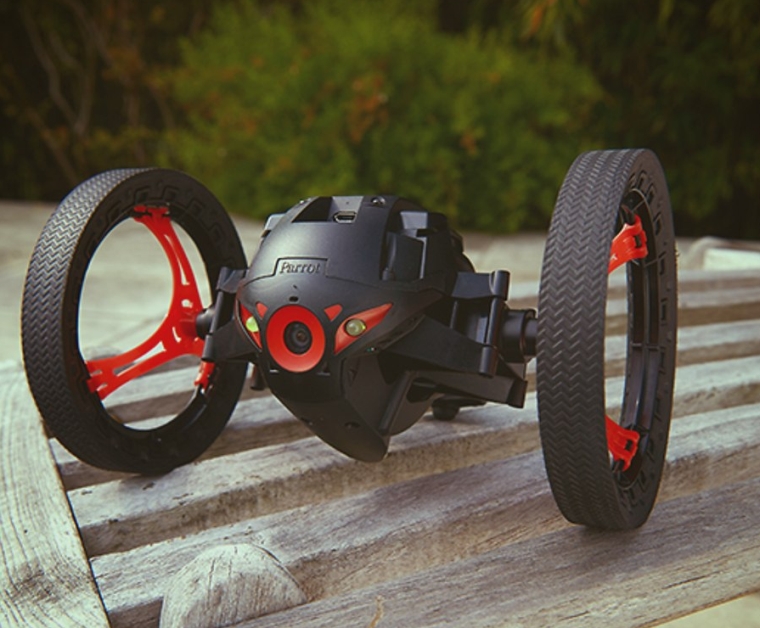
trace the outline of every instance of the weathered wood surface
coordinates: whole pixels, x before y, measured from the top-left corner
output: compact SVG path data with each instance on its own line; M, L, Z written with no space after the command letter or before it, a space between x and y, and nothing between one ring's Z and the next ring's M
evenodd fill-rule
M304 604L307 597L293 576L267 551L249 544L216 546L202 553L181 569L170 579L164 594L160 618L160 628L201 628L231 625L252 617L259 617Z
M760 517L760 482L757 478L663 503L643 530L620 534L601 533L568 527L525 540L517 540L462 561L385 583L373 588L303 606L242 625L251 628L361 626L375 625L386 626L540 626L595 627L648 625L660 618L687 613L704 604L717 603L739 591L756 588L760 571L746 562L760 553L757 522ZM683 531L700 531L700 539L688 539Z
M29 395L24 376L19 369L0 369L0 527L0 537L2 598L0 602L0 626L51 627L87 626L94 628L108 625L104 609L91 578L89 566L52 456L39 419Z
M310 602L240 625L261 626L603 625L639 626L656 624L760 589L760 396L760 275L750 272L681 273L679 360L671 441L660 499L649 522L640 530L623 534L596 533L566 524L556 509L546 481L539 447L534 394L522 411L494 405L463 411L453 423L436 422L428 418L393 440L390 456L380 464L364 464L347 459L313 437L270 396L243 398L223 435L200 460L159 478L128 477L91 468L70 457L54 440L51 445L105 609L113 626L158 626L162 599L175 579L213 548L256 546L265 548L294 576ZM117 401L121 412L155 422L194 374L180 370L148 376L139 388ZM40 428L20 380L2 389L5 417L23 412L40 437ZM613 409L621 391L622 339L613 337L608 341L608 399ZM92 603L93 591L81 546L74 544L79 557L61 571ZM610 329L620 329L621 289L611 284ZM514 304L529 303L537 287L517 284ZM65 504L60 484L52 491ZM8 444L3 440L3 477ZM199 601L188 593L188 606Z

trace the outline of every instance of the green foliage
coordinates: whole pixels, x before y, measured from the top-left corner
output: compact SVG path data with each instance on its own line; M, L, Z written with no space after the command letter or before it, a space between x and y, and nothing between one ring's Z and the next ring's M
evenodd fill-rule
M648 146L659 154L668 176L679 233L697 235L705 233L735 237L760 237L760 57L760 4L755 0L639 0L625 5L591 0L571 0L561 3L550 0L523 0L526 14L547 55L573 56L593 73L606 94L589 130L608 146Z
M183 65L168 76L188 123L165 135L166 165L180 165L208 184L230 209L261 217L287 207L300 197L335 194L396 193L421 201L428 209L445 212L461 228L509 231L545 225L563 175L577 153L591 143L584 130L601 93L589 73L566 60L541 58L519 49L493 31L486 36L470 31L458 37L438 32L432 17L435 3L369 2L311 1L294 11L277 4L249 0L219 8L208 30L183 45Z
M210 11L205 0L137 0L126 2L119 0L0 0L0 197L57 198L86 177L106 169L128 165L148 165L154 163L154 148L161 130L174 126L174 114L166 101L165 85L161 82L161 69L178 61L178 37L201 27Z
M668 175L679 234L760 238L760 7L758 0L636 0L623 4L592 0L382 0L218 0L214 4L199 0L0 0L0 197L57 199L85 177L111 167L160 164L187 169L217 192L230 209L260 216L283 208L299 197L316 194L393 192L416 198L430 208L448 213L460 227L505 231L545 226L560 181L576 153L588 148L647 146L658 152Z

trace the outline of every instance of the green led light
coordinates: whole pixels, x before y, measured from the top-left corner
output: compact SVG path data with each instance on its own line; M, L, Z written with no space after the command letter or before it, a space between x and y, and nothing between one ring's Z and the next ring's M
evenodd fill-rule
M253 316L249 316L245 321L245 326L247 330L251 333L255 333L259 332L259 328L258 324L256 320Z
M355 337L359 336L366 331L367 327L366 323L360 319L349 319L345 324L345 332L350 336Z

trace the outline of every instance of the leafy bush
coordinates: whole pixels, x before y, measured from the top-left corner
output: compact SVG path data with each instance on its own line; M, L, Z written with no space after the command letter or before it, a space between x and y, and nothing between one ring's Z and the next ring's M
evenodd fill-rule
M760 43L760 4L755 0L694 0L685 3L668 0L647 0L623 5L607 2L555 2L551 0L523 0L535 33L547 56L572 56L590 70L605 93L604 106L598 109L592 131L607 145L649 146L659 154L667 173L678 232L682 235L720 235L729 237L760 238Z
M430 3L311 0L296 10L249 0L219 7L208 30L183 44L183 64L167 78L188 123L165 134L165 164L182 167L205 182L230 210L260 217L282 210L300 198L314 195L395 193L418 200L429 209L446 213L461 228L509 231L546 226L560 182L575 155L592 144L584 131L601 94L590 74L569 60L542 58L499 39L498 33L452 36L436 31Z

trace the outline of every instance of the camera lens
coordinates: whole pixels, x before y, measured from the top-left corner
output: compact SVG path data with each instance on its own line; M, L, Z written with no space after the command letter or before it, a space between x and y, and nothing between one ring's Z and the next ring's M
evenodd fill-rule
M284 334L284 339L287 349L293 353L299 355L306 353L312 347L312 334L306 324L296 321L290 323L285 327Z

